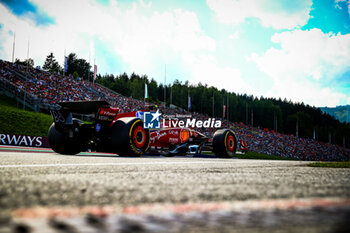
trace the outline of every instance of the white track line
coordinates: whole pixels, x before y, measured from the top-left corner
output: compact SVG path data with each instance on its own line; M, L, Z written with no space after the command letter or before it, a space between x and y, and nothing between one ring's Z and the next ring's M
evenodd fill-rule
M5 165L0 165L0 168L16 168L47 167L61 167L88 166L117 166L138 165L175 165L196 164L216 164L218 163L223 164L227 164L230 160L226 160L227 161L214 161L216 162L210 161L193 161L173 162L132 162L112 163L87 163L67 164L25 164ZM235 160L231 160L232 161L237 161Z

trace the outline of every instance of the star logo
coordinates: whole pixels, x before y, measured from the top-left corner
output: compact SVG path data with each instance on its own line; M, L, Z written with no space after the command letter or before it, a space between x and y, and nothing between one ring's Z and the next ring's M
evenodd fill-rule
M143 116L144 128L152 129L159 128L160 128L161 124L160 121L161 123L160 116L161 118L161 114L158 109L156 112L144 112Z
M161 115L161 113L159 113L159 108L156 113L151 113L153 117L151 121L152 122L156 119L158 119Z

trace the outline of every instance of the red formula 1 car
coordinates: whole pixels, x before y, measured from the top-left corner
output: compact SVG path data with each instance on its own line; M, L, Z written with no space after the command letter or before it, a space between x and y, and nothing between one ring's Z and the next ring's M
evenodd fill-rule
M165 128L150 130L145 128L142 119L138 116L140 112L119 113L119 109L111 107L106 101L83 101L79 102L64 102L58 103L58 109L50 110L54 121L49 130L49 144L54 151L61 154L76 154L80 152L89 150L103 152L116 153L121 156L138 156L142 154L153 153L162 154L168 156L180 154L193 153L199 153L204 149L212 151L220 158L230 158L234 156L237 148L237 139L233 131L229 129L220 129L215 132L213 138L209 138L194 129L178 127L174 128ZM80 119L73 118L73 114L90 115L93 119L92 123L83 123Z

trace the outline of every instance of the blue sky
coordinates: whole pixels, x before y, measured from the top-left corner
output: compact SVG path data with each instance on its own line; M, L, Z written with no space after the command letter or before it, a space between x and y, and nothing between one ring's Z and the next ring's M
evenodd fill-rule
M40 10L40 8L36 5L32 3L27 0L1 0L0 2L5 6L15 15L19 17L28 18L29 18L34 21L37 26L54 24L55 22L53 18L49 16L44 12Z
M28 40L30 44L29 56L34 59L36 65L42 66L47 55L52 51L62 65L64 54L75 53L80 57L97 63L99 73L119 74L124 72L144 75L164 83L164 73L166 65L167 83L172 82L176 79L193 84L201 83L242 94L286 99L296 102L302 102L315 106L332 106L350 104L350 0L209 0L198 1L194 0L74 0L49 1L41 0L0 0L0 59L12 60L13 33L16 32L16 43L15 58L26 59Z

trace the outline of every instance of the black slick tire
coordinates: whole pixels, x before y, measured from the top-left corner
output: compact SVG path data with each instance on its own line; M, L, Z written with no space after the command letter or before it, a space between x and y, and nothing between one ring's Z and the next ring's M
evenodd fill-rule
M56 126L53 122L49 129L48 136L49 144L53 151L60 154L73 155L77 154L81 152L81 148L79 138L79 133L77 132L73 132L73 138L69 138L68 135L66 135L60 131L56 129ZM73 124L77 127L78 127L78 125L82 124L80 120L74 119L73 120Z
M128 157L137 157L145 153L148 149L150 142L150 133L148 129L143 129L143 122L138 118L124 118L126 119L121 119L115 122L111 129L111 135L110 139L111 151L118 154L119 156Z
M235 154L237 149L237 139L233 131L229 129L220 129L215 132L213 138L213 151L218 158L230 158L234 157Z

